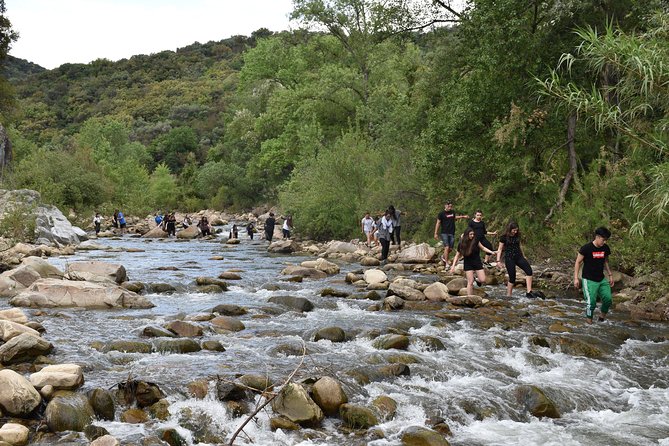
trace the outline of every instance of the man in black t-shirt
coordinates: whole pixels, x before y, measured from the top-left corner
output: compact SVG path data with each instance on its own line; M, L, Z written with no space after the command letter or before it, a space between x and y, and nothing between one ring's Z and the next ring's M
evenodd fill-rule
M438 214L435 226L434 235L435 240L439 240L441 238L445 250L441 260L445 262L445 267L449 268L449 255L454 246L456 221L458 219L468 219L469 215L457 215L457 212L453 208L452 202L449 201L445 203L444 210ZM441 232L438 231L441 225Z
M595 237L593 241L581 247L577 256L574 268L574 285L577 289L581 287L581 281L579 278L579 272L582 264L582 285L586 306L586 321L591 324L596 306L597 298L601 298L602 303L600 321L604 321L612 302L611 289L614 284L612 273L609 267L608 258L611 252L610 248L606 243L611 234L607 228L600 227L595 230ZM604 268L607 271L608 279L605 277Z
M273 238L274 230L276 222L274 215L274 213L270 212L269 217L266 219L264 228L265 234L265 238L271 243Z

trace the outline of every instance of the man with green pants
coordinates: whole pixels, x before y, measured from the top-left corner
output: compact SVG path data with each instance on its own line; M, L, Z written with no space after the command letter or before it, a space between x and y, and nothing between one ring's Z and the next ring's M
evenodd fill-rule
M583 290L586 306L586 319L587 323L591 324L596 306L597 298L601 298L602 303L599 321L604 321L607 313L612 303L611 289L614 283L611 271L609 267L608 258L611 252L609 247L606 243L611 234L607 228L601 226L595 230L595 237L593 241L581 247L577 256L574 269L574 285L577 289L581 287L581 281L578 276L582 265L582 282ZM603 270L606 269L608 276L608 281Z

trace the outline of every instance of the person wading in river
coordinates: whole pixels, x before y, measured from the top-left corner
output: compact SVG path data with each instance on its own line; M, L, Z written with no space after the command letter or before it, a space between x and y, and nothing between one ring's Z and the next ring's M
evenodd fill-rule
M468 219L469 215L457 215L457 212L453 208L452 202L448 201L445 204L444 209L438 214L435 226L434 235L435 240L439 240L439 236L441 238L444 248L444 253L441 260L445 263L445 268L449 268L449 262L448 260L450 253L454 246L456 227L456 220L461 219ZM441 228L441 232L439 232L440 226Z
M481 210L476 210L475 215L473 219L469 221L469 226L474 230L477 240L481 242L484 247L491 251L492 251L493 247L491 242L486 238L486 235L497 235L497 231L492 232L488 232L485 224L482 220L483 215ZM492 265L489 263L490 255L486 254L484 260L483 264L488 267Z
M581 247L576 259L574 269L574 286L578 289L582 285L586 307L586 322L591 324L596 307L597 297L601 298L602 303L599 321L604 321L612 302L611 288L615 285L608 261L611 251L607 243L611 233L606 227L598 227L595 231L595 236L593 241ZM582 282L578 276L582 265ZM608 280L604 273L604 268L607 272Z
M274 217L274 213L270 212L269 217L266 219L264 229L265 234L265 238L271 243L273 238L274 230L276 223L276 221Z
M473 284L475 280L479 287L485 282L486 278L485 271L480 256L480 251L482 250L491 256L496 253L483 245L476 237L474 229L468 227L461 238L450 271L453 274L459 258L464 258L464 269L467 280L467 295L473 295Z
M504 252L505 259L505 266L508 274L507 293L507 297L511 297L516 278L516 266L520 267L526 275L526 296L530 298L537 297L532 293L533 273L531 266L524 256L521 244L521 236L518 224L514 222L510 222L507 227L505 232L500 239L497 252L497 264L501 265L501 257Z

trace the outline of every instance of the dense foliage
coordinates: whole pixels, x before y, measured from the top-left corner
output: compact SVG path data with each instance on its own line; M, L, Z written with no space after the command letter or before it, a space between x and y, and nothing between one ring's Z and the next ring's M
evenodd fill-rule
M101 59L86 65L72 64L28 76L12 71L18 104L10 124L16 162L7 186L35 188L53 203L83 211L120 207L133 212L169 207L187 210L208 206L241 209L278 202L285 212L293 214L297 231L306 237L358 237L358 222L364 211L379 212L391 204L406 212L402 228L407 236L428 240L444 199L452 199L463 214L483 208L490 228L500 230L511 218L521 223L534 256L571 257L596 225L608 225L614 230L614 260L626 271L669 271L669 262L663 254L669 242L669 171L667 167L669 32L663 1L607 0L468 0L462 10L452 9L449 1L295 0L292 19L304 29L275 34L261 29L248 38L242 36L115 62Z

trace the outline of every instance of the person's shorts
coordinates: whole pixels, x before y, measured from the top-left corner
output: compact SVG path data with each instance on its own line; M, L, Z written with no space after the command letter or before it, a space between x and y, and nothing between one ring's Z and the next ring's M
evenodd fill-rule
M122 229L126 228L127 224L125 223L120 223L120 228Z
M454 247L455 235L453 234L442 233L440 234L442 242L445 248L447 246L452 249Z

